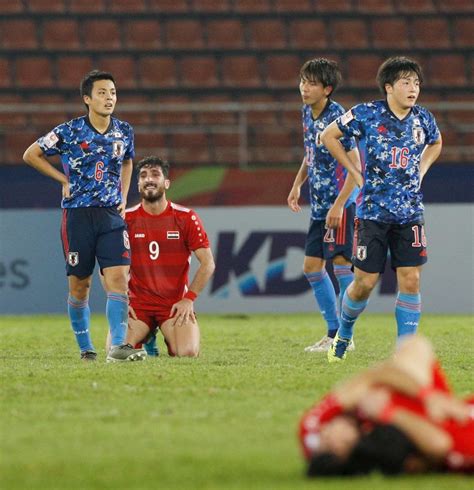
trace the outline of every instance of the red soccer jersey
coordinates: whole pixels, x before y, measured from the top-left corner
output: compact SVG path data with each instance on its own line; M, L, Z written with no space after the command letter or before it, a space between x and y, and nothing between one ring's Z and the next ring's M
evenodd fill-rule
M140 204L126 211L126 219L131 245L132 254L129 287L129 294L131 306L139 309L152 310L157 306L170 306L180 300L186 292L188 281L188 275L192 252L200 248L209 248L209 241L199 216L191 209L169 202L164 212L159 215L152 215L146 212Z

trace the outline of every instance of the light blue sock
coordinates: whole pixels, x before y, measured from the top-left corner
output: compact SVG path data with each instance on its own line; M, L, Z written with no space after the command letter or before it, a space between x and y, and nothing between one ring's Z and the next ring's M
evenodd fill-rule
M368 299L360 301L355 301L351 299L346 290L342 301L340 323L339 336L345 338L352 338L353 332L353 328L354 324L358 317L364 310L368 303Z
M421 296L419 293L415 294L408 294L399 292L397 298L395 310L395 314L397 323L397 334L399 341L402 336L416 333L421 314Z
M354 275L351 269L353 267L350 265L339 265L333 264L334 273L336 278L338 282L339 288L340 290L338 300L338 309L339 315L342 310L341 308L342 304L342 299L348 286L352 282Z
M334 337L339 327L339 323L337 313L337 302L334 287L327 271L324 270L320 272L305 274L308 281L311 286L321 312L327 324L327 328L328 336Z
M68 297L68 313L73 331L77 342L81 352L88 351L95 351L90 334L90 310L88 302L88 299L82 300L78 300L70 295Z
M107 295L106 314L109 325L111 337L111 345L114 346L123 344L125 340L128 322L128 295L117 293L108 293Z
M157 344L156 335L152 335L148 341L149 342L143 343L143 346L148 356L155 357L159 356L159 350L157 346Z

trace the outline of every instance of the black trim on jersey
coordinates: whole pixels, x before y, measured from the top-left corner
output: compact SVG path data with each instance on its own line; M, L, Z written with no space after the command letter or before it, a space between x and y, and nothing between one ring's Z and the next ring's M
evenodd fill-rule
M113 117L110 117L110 121L109 125L105 131L104 133L99 132L92 124L89 118L89 114L85 116L85 121L88 126L96 133L102 136L106 135L113 127Z
M328 97L326 104L321 112L316 119L313 116L311 105L309 105L309 106L311 110L311 118L313 122L315 122L322 118L322 117L328 108L331 103L331 99Z
M412 115L413 109L416 105L414 107L410 108L410 110L406 116L404 118L400 119L392 112L389 106L387 99L383 100L382 101L388 111L396 120L400 122L404 122L407 119Z

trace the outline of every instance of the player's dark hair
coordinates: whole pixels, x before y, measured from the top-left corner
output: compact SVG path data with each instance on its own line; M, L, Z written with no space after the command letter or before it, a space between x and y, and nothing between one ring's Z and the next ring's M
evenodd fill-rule
M341 73L337 63L334 61L323 58L317 58L306 61L300 69L300 78L306 80L320 83L325 87L331 86L332 88L331 94L336 90L342 79Z
M308 477L363 475L376 470L388 475L401 474L404 470L404 464L407 458L416 453L416 448L403 432L391 425L381 425L374 428L370 433L363 435L351 452L348 458L344 460L331 453L318 454L314 455L309 464L307 471Z
M385 85L388 84L393 86L395 82L404 76L414 74L418 77L420 84L423 82L423 74L421 66L414 60L403 56L395 56L387 59L379 68L376 78L379 87L382 93L386 95Z
M87 73L81 81L80 86L80 93L81 97L87 96L91 97L94 82L101 80L108 80L112 81L116 85L115 80L112 74L108 72L96 70L92 70L91 72Z
M165 178L169 179L170 164L166 160L156 156L147 156L138 162L135 167L138 173L144 167L149 167L158 166L160 167Z

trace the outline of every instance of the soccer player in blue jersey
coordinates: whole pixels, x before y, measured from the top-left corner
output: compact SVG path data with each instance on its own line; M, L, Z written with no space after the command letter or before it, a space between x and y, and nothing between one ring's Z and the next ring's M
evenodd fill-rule
M339 327L337 298L333 284L325 268L326 261L332 259L334 270L340 289L340 299L352 279L351 262L355 207L356 185L352 178L346 179L347 172L321 143L320 134L329 124L345 112L341 105L330 98L340 82L341 76L337 63L323 58L308 60L300 70L300 91L303 103L302 114L305 154L287 199L288 205L293 212L300 212L299 200L302 185L308 178L309 184L311 211L311 219L306 241L303 271L311 287L322 314L327 324L327 334L313 345L308 346L305 350L311 352L326 352L332 343ZM354 139L350 137L344 137L342 142L351 159L358 165L359 159Z
M130 261L130 247L125 223L123 219L132 171L132 159L134 155L134 139L133 130L129 124L112 117L117 98L114 78L110 73L94 70L86 75L80 84L81 96L87 108L87 114L60 125L31 145L24 153L24 161L42 173L58 181L62 186L62 201L63 215L61 227L61 235L69 285L68 312L73 330L83 359L90 362L97 358L90 334L90 311L88 303L89 293L96 258L103 273L107 295L106 314L110 328L111 346L107 356L108 362L140 360L147 356L143 350L137 350L125 343L128 317L128 277ZM60 155L64 173L56 169L46 158L55 155Z
M344 360L353 331L353 325L366 306L370 295L384 269L388 250L391 255L391 265L396 271L399 290L395 308L398 338L415 333L417 329L421 312L420 283L421 266L427 261L426 239L424 225L421 183L430 166L435 162L441 151L442 139L434 117L428 110L416 104L423 79L421 66L415 61L401 56L388 58L378 69L377 82L386 99L357 105L330 125L322 135L323 142L334 157L346 168L361 187L361 201L357 208L356 245L353 260L355 271L354 280L347 289L342 301L341 326L328 355L329 362ZM355 167L341 144L340 137L354 136L358 141L362 164L364 169L363 174Z

